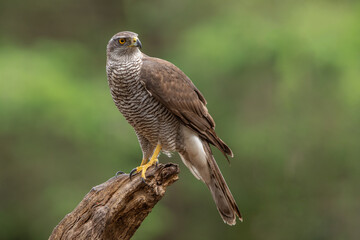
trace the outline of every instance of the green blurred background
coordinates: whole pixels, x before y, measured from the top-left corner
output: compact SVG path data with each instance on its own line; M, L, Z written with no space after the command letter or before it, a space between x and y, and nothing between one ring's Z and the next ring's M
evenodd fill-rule
M108 40L116 32L127 30L138 32L146 54L169 60L182 69L207 98L209 111L217 122L217 134L227 142L235 154L230 166L219 152L214 150L218 162L244 217L244 222L230 228L222 222L207 188L190 174L177 155L170 159L162 154L160 162L179 162L181 169L180 180L169 188L164 198L154 209L135 234L134 239L359 239L360 233L360 17L360 1L343 1L227 0L223 1L163 0L52 1L44 0L25 1L13 0L1 0L0 8L0 239L46 239L59 221L78 204L91 187L106 181L119 170L128 172L139 164L142 156L134 131L117 110L110 96L105 71L105 51Z

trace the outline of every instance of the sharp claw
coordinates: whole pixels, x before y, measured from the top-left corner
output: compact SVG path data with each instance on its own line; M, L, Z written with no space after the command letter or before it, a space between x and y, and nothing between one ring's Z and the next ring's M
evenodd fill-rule
M119 171L114 175L117 176L125 173L121 171Z
M132 175L135 174L133 173L137 171L137 168L134 168L134 170L133 168L129 174L129 177L131 181Z
M132 176L136 173L142 172L141 173L141 179L146 185L147 183L145 181L146 177L145 175L148 168L154 165L155 165L156 169L158 167L159 161L158 159L153 157L148 163L144 164L143 165L144 159L143 160L140 166L131 170L131 172L129 174L130 181L132 178ZM119 172L116 174L121 173L121 174L124 172Z

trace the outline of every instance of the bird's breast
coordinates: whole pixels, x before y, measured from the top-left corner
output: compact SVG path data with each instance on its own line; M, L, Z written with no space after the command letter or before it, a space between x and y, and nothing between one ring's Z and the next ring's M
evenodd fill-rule
M107 67L108 80L112 97L117 107L129 123L134 127L135 131L145 137L154 144L161 142L164 149L168 149L170 151L174 151L176 147L176 138L179 127L179 123L177 119L169 110L153 97L152 97L139 80L140 76L141 65L138 66L128 65Z

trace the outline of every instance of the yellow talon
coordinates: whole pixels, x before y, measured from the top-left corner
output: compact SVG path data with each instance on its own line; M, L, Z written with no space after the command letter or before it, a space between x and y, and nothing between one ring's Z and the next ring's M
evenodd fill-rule
M140 166L134 169L130 172L130 179L134 172L138 173L141 172L141 176L145 181L146 177L145 174L148 168L157 163L158 161L158 159L157 158L161 150L161 145L158 144L150 160L146 163L146 159L143 159Z

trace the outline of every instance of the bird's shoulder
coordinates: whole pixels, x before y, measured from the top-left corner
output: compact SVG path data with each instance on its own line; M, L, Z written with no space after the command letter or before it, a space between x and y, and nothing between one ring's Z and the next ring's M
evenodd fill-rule
M171 62L158 58L154 57L150 57L144 54L143 54L141 71L140 76L141 81L149 87L147 88L152 88L153 90L164 91L166 90L174 94L173 96L180 98L193 98L193 100L199 99L205 106L207 103L205 98L203 95L196 87L187 75Z
M206 106L206 101L204 97L187 76L177 67L173 64L165 60L152 57L145 56L143 58L140 76L140 80L150 94L161 102L165 106L185 123L202 130L215 127L215 123L210 115Z

